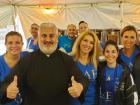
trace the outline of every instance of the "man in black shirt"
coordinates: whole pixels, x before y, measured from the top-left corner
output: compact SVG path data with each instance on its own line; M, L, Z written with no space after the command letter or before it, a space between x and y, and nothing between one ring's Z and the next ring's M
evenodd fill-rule
M17 65L14 67L13 71L5 80L2 86L0 91L1 93L1 102L3 103L11 101L16 98L19 93L20 92L22 99L21 105L71 105L70 102L70 98L73 97L78 98L82 103L84 95L84 94L87 87L88 81L82 74L82 73L77 67L75 63L71 57L62 52L58 50L57 51L58 35L58 30L56 26L52 23L42 23L39 30L39 47L40 49L36 51L29 54L19 61Z

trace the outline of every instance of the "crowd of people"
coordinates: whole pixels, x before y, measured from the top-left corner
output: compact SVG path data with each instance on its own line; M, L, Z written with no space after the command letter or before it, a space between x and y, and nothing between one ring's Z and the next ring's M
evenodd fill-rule
M104 47L102 47L97 35L93 32L90 29L87 22L80 20L78 32L75 24L69 24L66 31L65 35L58 35L58 29L54 23L43 23L40 25L33 23L31 26L31 35L27 41L27 51L22 51L23 42L21 34L15 31L8 32L5 38L6 53L0 56L0 105L140 105L140 86L139 82L140 68L140 47L138 41L138 34L136 28L133 26L129 25L125 27L121 30L121 41L123 48L119 49L117 44L114 40L108 39L105 43ZM104 56L104 60L99 59L100 56ZM30 48L33 52L27 52Z

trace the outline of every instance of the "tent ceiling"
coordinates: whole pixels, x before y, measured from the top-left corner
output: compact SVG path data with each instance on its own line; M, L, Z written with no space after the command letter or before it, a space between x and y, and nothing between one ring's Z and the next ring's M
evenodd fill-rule
M126 2L130 3L128 2L133 3L140 3L140 0L0 0L0 5L6 5L10 4L21 5L41 5L39 4L45 5L49 5L64 4L76 4L91 3L114 3L122 1L122 2Z
M140 0L0 0L0 16L1 14L0 21L0 28L6 27L6 26L10 24L14 24L14 19L16 15L18 15L20 19L26 36L28 37L29 33L30 24L34 23L38 23L39 24L43 22L52 22L56 24L59 28L66 29L67 25L72 23L77 25L79 21L84 20L88 23L90 28L102 29L111 28L120 28L125 25L129 24L134 25L140 29ZM42 13L42 9L41 6L54 6L56 5L63 5L62 7L58 8L56 9L58 9L56 14L48 15ZM122 1L124 5L119 6L121 5L119 3ZM96 4L94 5L90 5L94 3Z
M62 4L77 3L94 3L99 2L97 3L102 2L113 2L117 0L0 0L0 4L20 4L25 5L23 4L27 5L42 4L58 4L58 3Z

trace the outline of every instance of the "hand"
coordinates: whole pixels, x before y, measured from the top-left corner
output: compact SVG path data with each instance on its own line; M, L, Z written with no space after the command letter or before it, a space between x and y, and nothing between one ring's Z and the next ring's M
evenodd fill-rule
M61 47L60 49L59 47L59 50L65 53L67 53L65 49Z
M74 80L74 76L71 77L72 86L68 88L68 91L71 96L75 98L78 98L81 94L83 90L83 85L82 84L77 82L77 81Z
M15 99L17 95L19 92L19 90L17 86L17 76L14 76L14 80L11 82L7 88L7 98L11 99Z

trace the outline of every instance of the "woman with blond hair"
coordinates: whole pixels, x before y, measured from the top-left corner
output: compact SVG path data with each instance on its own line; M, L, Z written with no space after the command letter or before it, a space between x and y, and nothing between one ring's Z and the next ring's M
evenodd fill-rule
M96 85L97 69L97 60L99 55L101 54L100 45L97 35L94 32L90 31L86 31L78 37L75 42L73 46L72 51L70 54L71 55L75 58L74 59L76 62L79 68L83 73L85 76L86 77L89 79L90 83L85 96L85 100L83 104L81 105L95 105L96 103ZM80 105L80 101L79 103L76 99L73 99L72 102L73 105Z

